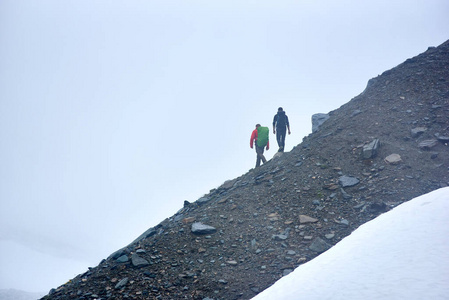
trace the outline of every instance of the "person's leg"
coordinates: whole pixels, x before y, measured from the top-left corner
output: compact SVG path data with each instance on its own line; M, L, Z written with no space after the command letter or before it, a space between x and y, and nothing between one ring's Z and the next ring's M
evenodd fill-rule
M259 154L258 154L260 157L263 163L266 163L266 160L263 154L264 152L264 147L260 147L259 150Z
M282 134L281 129L280 131L278 127L276 131L276 136L278 147L281 147L282 145Z
M278 143L279 147L279 151L282 152L284 151L285 145L286 128L285 127L283 128L277 129L277 133L279 134Z
M256 167L258 167L260 166L260 162L266 163L266 160L263 154L264 150L264 147L259 147L256 145L257 160L256 161Z
M259 149L256 143L255 147L256 155L256 167L259 167L260 166L261 158L259 154Z

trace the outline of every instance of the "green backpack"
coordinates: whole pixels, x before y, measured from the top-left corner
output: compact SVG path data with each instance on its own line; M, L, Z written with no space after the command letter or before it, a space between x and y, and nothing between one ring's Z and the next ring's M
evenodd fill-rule
M264 147L267 145L269 138L269 129L270 128L261 126L257 128L258 134L257 142L256 142L258 147Z

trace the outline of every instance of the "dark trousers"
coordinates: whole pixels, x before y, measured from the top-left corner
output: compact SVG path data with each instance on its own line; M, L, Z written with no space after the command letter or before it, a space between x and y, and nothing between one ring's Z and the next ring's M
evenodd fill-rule
M283 151L285 147L286 129L286 127L281 127L283 128L276 128L276 137L279 148Z
M266 160L263 154L264 152L264 147L258 147L256 142L255 148L257 155L256 163L256 167L259 167L261 162L266 163Z

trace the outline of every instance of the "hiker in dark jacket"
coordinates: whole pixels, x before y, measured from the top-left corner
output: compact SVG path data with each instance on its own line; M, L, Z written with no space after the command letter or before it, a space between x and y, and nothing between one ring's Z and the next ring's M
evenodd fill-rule
M267 162L263 154L264 152L264 148L266 145L266 150L269 150L269 131L268 127L263 127L259 124L257 124L255 129L253 131L250 140L250 147L253 148L253 144L255 144L255 147L257 155L256 163L256 167L260 167L260 162L266 163Z
M285 111L284 112L282 107L279 107L277 113L274 117L273 122L273 133L276 134L276 137L279 148L278 152L284 152L285 144L285 142L286 132L288 128L288 132L289 136L291 134L288 117L286 116Z

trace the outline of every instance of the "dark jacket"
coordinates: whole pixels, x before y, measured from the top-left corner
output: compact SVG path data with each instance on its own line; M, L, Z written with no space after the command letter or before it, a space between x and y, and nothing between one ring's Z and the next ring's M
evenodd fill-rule
M289 122L288 117L285 113L285 111L278 111L278 113L274 116L273 123L273 127L285 129L285 127L289 127Z

